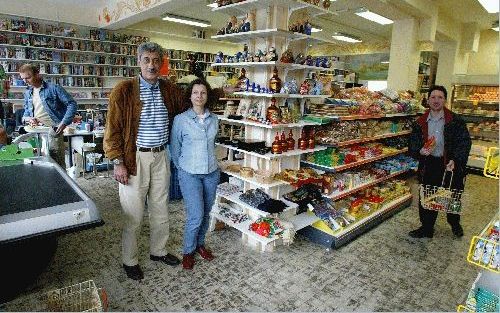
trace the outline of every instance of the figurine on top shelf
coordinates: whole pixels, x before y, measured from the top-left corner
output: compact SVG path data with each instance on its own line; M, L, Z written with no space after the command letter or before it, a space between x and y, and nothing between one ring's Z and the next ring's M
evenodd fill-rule
M231 16L230 20L228 22L225 27L222 28L217 31L217 35L221 35L232 34L242 32L247 32L253 30L255 30L255 14L251 12L247 13L247 14L245 18L238 22L238 20L236 16Z

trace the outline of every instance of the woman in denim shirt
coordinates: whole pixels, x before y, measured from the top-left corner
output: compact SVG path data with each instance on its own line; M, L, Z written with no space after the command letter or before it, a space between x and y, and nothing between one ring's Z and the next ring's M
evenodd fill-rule
M178 171L179 182L185 205L186 213L186 220L184 236L183 259L182 263L184 269L192 269L195 262L194 256L197 251L203 259L210 261L215 257L205 246L205 236L209 225L209 214L215 199L217 186L219 182L220 174L215 154L215 140L218 129L218 121L217 116L209 111L209 106L214 103L212 88L207 82L201 79L196 79L190 83L186 91L186 100L191 102L191 108L175 117L173 124L170 147L172 159Z

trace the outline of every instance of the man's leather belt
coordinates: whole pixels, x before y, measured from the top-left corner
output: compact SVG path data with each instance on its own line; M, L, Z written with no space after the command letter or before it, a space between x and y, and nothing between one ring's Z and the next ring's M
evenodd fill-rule
M163 145L162 146L150 148L138 147L137 150L141 152L160 152L164 150L166 148Z

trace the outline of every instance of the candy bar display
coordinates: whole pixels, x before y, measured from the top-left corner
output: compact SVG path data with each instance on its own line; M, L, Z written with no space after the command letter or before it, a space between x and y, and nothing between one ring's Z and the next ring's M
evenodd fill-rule
M500 220L497 219L490 224L481 236L475 236L472 241L468 257L468 261L472 263L488 269L494 272L500 273Z
M279 219L275 217L262 217L257 219L257 220L250 224L249 229L250 230L263 237L269 238L278 237L283 240L283 244L288 245L293 243L295 232L293 224Z
M314 183L315 184L321 184L322 180L322 176L312 169L308 168L304 168L297 170L292 170L286 169L279 173L275 175L276 180L277 179L283 180L289 183L293 186L298 188L302 186L302 185Z

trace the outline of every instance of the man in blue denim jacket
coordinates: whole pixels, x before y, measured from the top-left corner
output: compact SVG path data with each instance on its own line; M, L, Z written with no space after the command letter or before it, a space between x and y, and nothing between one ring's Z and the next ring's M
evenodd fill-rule
M23 120L28 122L32 126L42 125L51 127L55 129L55 133L49 136L50 155L61 167L65 168L64 140L62 134L66 126L70 124L72 121L77 109L77 104L73 98L61 86L50 83L43 80L37 67L31 64L24 64L20 69L20 77L24 80L28 87L24 94L24 109Z

